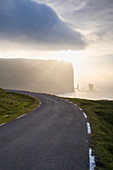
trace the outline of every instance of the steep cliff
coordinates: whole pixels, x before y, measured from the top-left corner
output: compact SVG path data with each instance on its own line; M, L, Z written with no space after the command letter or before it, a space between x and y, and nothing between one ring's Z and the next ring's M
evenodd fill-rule
M45 60L17 59L0 59L0 87L10 89L27 90L36 92L40 92L54 94L58 94L70 92L74 90L73 79L73 68L71 63L63 61L51 60Z

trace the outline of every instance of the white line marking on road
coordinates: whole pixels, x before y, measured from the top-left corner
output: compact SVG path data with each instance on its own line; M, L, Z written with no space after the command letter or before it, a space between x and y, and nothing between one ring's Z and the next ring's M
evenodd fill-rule
M83 112L84 117L87 119L87 114L86 116L85 112Z
M85 142L86 143L88 143L87 139Z
M93 149L89 148L89 168L90 170L94 170L96 166L95 162L95 158L92 154L92 150Z
M73 104L76 106L77 106L77 104Z
M7 117L9 115L7 114L2 117Z
M41 105L41 101L37 98L39 101L39 105Z
M64 100L69 103L69 100L65 99Z
M40 102L38 107L42 106L41 105L41 101L39 99Z
M15 119L19 119L25 116L27 114L24 114L20 116Z
M1 125L0 123L0 127L6 124L7 123L2 123Z
M32 110L32 112L36 110L36 108Z
M89 122L85 123L87 124L87 133L90 134L91 134L91 130L90 123Z
M81 111L83 109L79 107L78 107Z

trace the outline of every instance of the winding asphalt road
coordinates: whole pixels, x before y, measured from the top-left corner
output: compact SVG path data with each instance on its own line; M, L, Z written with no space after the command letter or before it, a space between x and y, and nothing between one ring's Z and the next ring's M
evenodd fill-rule
M54 96L43 94L24 92L25 93L34 96L41 100L41 105L36 109L27 115L19 119L14 120L0 127L0 170L89 170L89 160L88 156L89 148L89 141L88 143L89 138L87 132L86 125L86 121L81 111L74 104Z

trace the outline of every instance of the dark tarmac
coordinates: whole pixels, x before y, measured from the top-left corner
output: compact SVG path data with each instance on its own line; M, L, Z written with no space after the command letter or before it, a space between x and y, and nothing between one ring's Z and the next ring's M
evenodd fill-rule
M0 170L89 170L89 137L87 133L86 121L81 111L75 105L57 97L45 94L32 93L26 92L22 92L27 94L32 95L40 99L41 103L40 107L39 107L27 115L19 119L14 120L0 127Z

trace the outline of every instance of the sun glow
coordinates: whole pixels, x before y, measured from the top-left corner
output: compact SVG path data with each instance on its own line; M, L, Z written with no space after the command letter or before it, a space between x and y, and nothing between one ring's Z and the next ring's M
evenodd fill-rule
M83 62L85 59L85 51L73 51L70 50L66 51L56 51L52 53L52 56L54 56L54 59L67 61L72 63L74 72L74 84L76 88L77 83L80 83L81 82L80 78L85 69L85 66Z
M59 60L63 60L67 61L72 62L73 65L76 61L81 60L81 59L84 55L84 52L82 51L76 51L66 50L68 51L61 50L63 51L60 51L56 52L58 51L52 52L52 57L53 55L55 59Z

